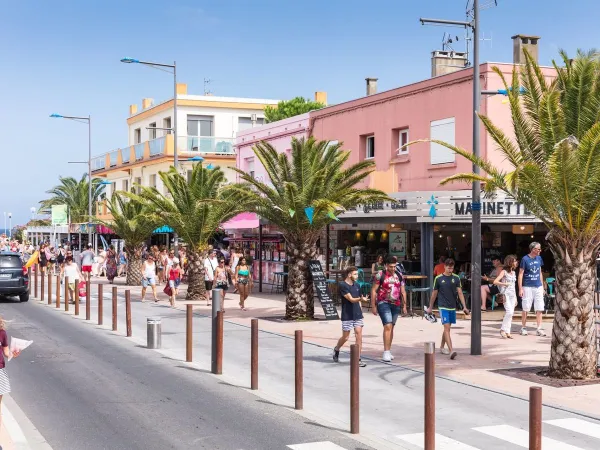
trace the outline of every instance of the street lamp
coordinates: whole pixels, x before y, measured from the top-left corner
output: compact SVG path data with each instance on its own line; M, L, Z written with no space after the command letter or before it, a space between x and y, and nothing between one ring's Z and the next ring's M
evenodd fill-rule
M8 213L9 221L9 239L12 239L12 213L10 212Z
M52 118L59 118L72 120L83 123L87 122L88 126L88 159L87 163L88 167L88 219L87 223L88 229L88 243L92 243L92 235L90 223L92 216L92 172L91 163L92 159L91 138L91 116L85 117L69 116L65 116L54 113L49 116ZM86 164L85 160L82 162L76 161L78 162L68 162L74 164Z
M35 207L31 207L30 209L31 215L31 220L33 220L35 215L36 209Z
M176 61L171 64L166 64L143 61L133 58L125 57L120 60L122 63L133 64L140 64L149 66L161 70L165 70L163 68L172 69L173 79L174 101L173 124L172 129L174 140L174 156L173 165L176 170L178 170L179 161L178 158L178 154L177 115L177 86L176 65ZM174 244L176 255L178 248L178 237L176 233L174 233Z

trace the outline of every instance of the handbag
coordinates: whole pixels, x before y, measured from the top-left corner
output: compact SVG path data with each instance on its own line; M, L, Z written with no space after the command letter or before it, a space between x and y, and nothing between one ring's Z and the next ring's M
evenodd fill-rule
M171 295L172 297L172 289L169 284L168 281L163 290L164 293L170 297Z

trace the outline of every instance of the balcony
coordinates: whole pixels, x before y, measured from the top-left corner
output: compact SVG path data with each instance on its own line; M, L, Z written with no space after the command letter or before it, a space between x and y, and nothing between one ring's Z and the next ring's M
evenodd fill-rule
M123 147L92 158L92 172L100 172L104 170L125 167L141 162L168 157L172 158L174 153L173 142L173 135L169 134L155 139L130 146ZM178 152L181 157L189 157L201 154L204 158L212 156L216 159L235 160L234 138L230 138L195 136L178 136Z

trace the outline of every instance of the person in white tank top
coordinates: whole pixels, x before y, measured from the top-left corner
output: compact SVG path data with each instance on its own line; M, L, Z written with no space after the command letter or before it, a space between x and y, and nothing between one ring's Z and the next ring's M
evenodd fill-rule
M511 330L512 319L517 302L516 288L515 287L517 276L516 270L519 263L516 255L507 255L504 261L504 267L495 279L493 283L500 287L500 292L504 294L505 298L504 304L505 312L500 332L502 338L512 339Z
M77 287L75 284L75 280L84 281L84 278L80 270L78 265L74 262L72 254L68 252L63 266L62 271L64 277L68 277L68 287L69 295L71 303L75 303L75 295L78 295Z

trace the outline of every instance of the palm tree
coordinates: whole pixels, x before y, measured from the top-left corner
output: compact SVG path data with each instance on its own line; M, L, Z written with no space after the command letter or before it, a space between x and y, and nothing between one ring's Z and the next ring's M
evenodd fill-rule
M69 210L70 220L73 223L81 223L89 221L88 214L88 183L87 179L88 175L84 174L79 181L72 177L59 177L60 184L55 186L46 192L52 196L48 199L40 201L39 213L50 214L52 205L67 205ZM104 186L97 177L92 180L92 214L96 213L96 204L104 190Z
M141 202L127 198L122 192L115 192L109 201L107 206L112 216L112 221L100 221L112 229L118 236L124 240L124 246L128 259L126 285L140 285L142 278L142 251L145 243L155 229L160 225L155 216L148 213L147 206Z
M498 190L506 192L524 205L546 224L549 230L546 240L555 259L556 289L555 313L549 367L551 377L580 379L595 378L597 369L596 328L594 324L594 300L595 262L600 246L600 83L600 62L596 53L578 53L575 59L571 59L561 50L562 66L554 62L557 78L549 82L531 56L526 54L526 64L518 71L514 68L510 84L496 67L495 71L502 79L508 92L515 139L511 139L485 116L480 116L484 126L512 167L510 171L500 170L487 160L474 157L469 151L439 142L468 159L485 171L487 175L460 173L443 180L443 184L455 181L482 182L487 196Z
M234 198L233 193L225 189L226 174L219 168L207 169L198 164L193 169L188 180L172 167L168 172L158 172L169 194L164 195L155 188L141 187L140 195L126 194L131 198L145 203L156 220L171 227L187 245L188 263L188 281L187 300L200 300L204 294L204 263L209 241L219 230L219 225L245 210Z
M308 262L316 257L316 242L324 227L336 219L335 214L363 203L389 199L387 195L379 190L357 187L374 169L375 164L371 161L365 161L343 168L351 153L340 151L342 144L333 145L327 141L317 141L312 137L306 140L293 138L291 156L279 152L267 142L261 142L254 147L255 153L266 170L270 179L268 184L255 179L251 175L236 169L245 183L232 186L245 206L277 226L281 231L286 242L289 269L286 305L286 318L291 320L314 317L314 306L312 286L309 280ZM312 208L313 216L311 221L307 218L311 211L304 208Z

